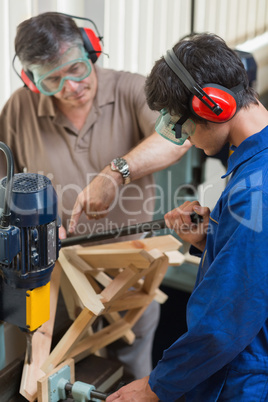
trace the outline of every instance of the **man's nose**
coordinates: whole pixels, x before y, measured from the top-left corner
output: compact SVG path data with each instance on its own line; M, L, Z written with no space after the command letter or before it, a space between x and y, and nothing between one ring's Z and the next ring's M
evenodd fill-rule
M77 88L80 82L79 81L75 81L68 79L64 81L64 85L66 89L67 88L68 90L75 91Z

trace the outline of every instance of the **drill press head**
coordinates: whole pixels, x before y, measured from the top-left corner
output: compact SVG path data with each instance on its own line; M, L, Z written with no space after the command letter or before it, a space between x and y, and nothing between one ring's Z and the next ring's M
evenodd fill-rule
M0 225L0 296L1 300L0 313L0 320L8 321L22 328L30 331L34 330L49 318L49 285L51 274L59 253L59 244L57 206L57 197L50 180L45 176L37 174L23 173L14 175L12 182L12 190L10 200L10 211L8 225ZM0 207L4 205L4 200L6 193L8 180L6 176L0 182Z
M10 209L10 224L9 228L0 228L0 268L7 284L12 287L25 288L30 289L42 286L49 282L51 273L58 256L59 247L57 217L57 200L55 192L49 179L45 176L37 174L15 174L13 180L12 193ZM7 177L0 181L0 205L3 205L4 196L6 188Z

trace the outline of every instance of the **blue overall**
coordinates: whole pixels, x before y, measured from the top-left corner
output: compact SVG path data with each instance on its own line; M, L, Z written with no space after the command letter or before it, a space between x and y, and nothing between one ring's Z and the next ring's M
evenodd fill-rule
M235 149L228 162L228 170L225 176L231 175L227 185L210 216L206 246L201 259L195 287L187 305L187 323L188 331L164 352L163 357L151 374L149 384L161 401L172 402L184 394L187 401L202 402L222 401L235 402L247 402L268 401L268 126L260 132L246 139Z

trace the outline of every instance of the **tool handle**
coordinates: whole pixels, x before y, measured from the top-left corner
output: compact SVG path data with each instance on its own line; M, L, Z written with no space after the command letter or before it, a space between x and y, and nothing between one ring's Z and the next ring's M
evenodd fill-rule
M191 222L197 225L198 225L198 224L203 222L203 216L199 215L195 212L190 215L191 219Z

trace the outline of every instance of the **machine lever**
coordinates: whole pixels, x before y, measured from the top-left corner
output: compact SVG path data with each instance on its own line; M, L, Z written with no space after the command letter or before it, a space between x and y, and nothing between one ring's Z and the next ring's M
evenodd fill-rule
M165 222L164 218L159 220L151 221L128 226L121 227L107 231L102 233L98 233L72 237L67 238L61 240L61 247L65 247L90 242L105 240L113 238L141 233L157 231L166 228Z
M66 247L84 243L99 241L114 238L141 233L152 232L158 231L162 229L168 228L167 227L163 218L158 220L150 221L149 222L139 223L135 225L126 226L101 233L90 234L86 235L71 237L61 240L61 248ZM203 221L203 217L196 213L191 214L191 219L192 223L197 224Z

